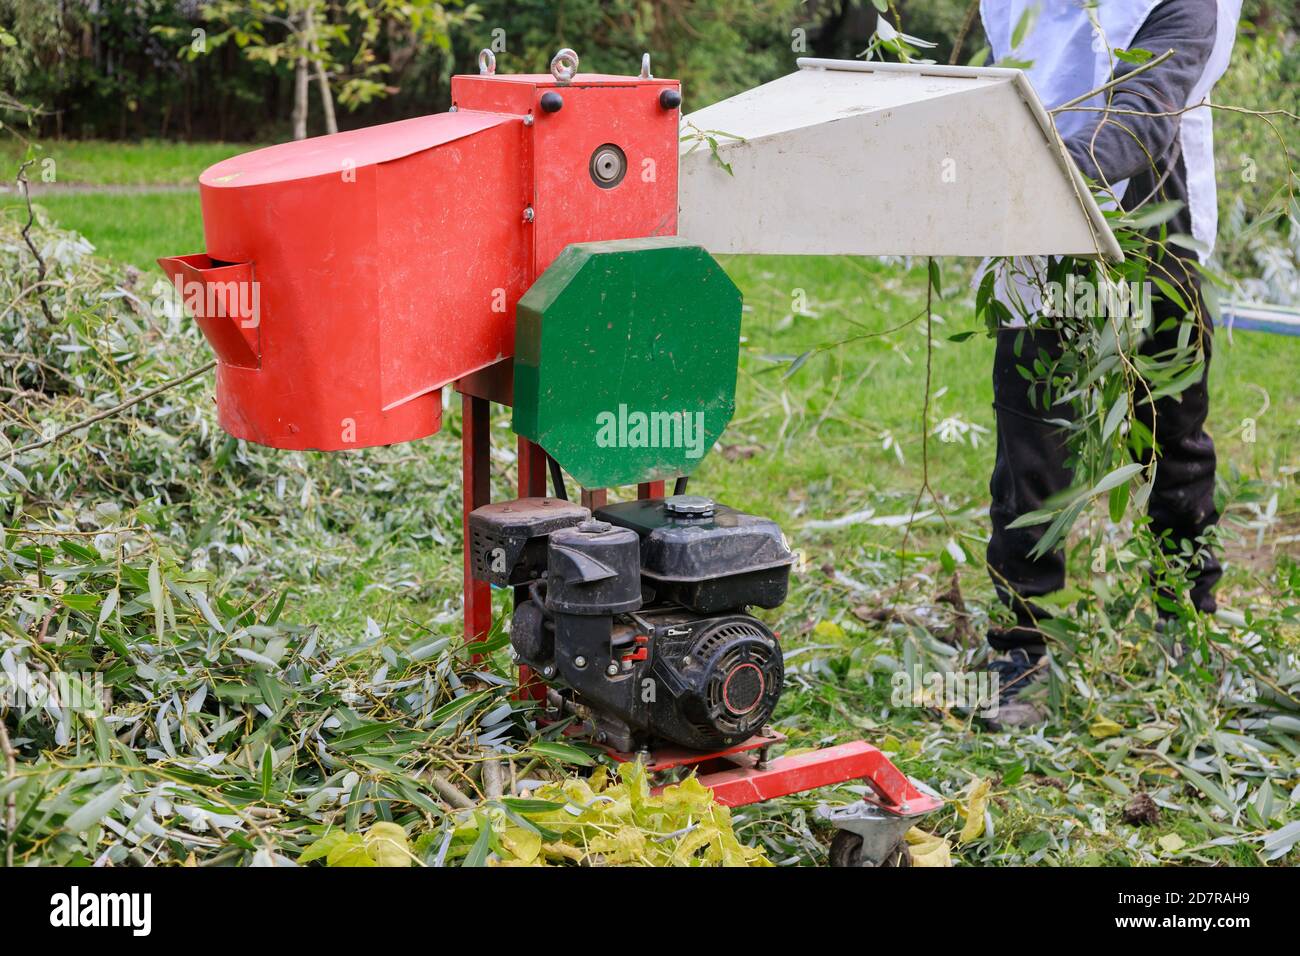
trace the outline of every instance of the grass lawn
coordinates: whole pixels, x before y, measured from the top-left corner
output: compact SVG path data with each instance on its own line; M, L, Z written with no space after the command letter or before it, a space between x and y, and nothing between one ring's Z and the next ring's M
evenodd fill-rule
M1159 727L1219 726L1221 703L1208 697L1217 679L1212 672L1165 672L1148 645L1152 635L1124 623L1125 639L1086 646L1078 653L1099 677L1136 668L1153 682L1102 695L1086 687L1064 706L1050 734L1032 739L983 733L949 709L891 703L891 676L904 662L969 669L980 663L979 630L995 602L979 560L987 533L987 483L994 453L990 374L992 343L981 334L956 344L948 336L974 327L972 295L958 262L944 263L946 300L936 303L930 428L947 421L946 440L930 436L930 480L950 520L924 519L905 537L898 517L907 515L920 485L926 340L924 310L925 271L873 260L737 257L723 263L746 297L736 416L721 444L696 473L692 489L778 520L804 556L788 604L771 616L786 645L790 681L777 721L798 748L865 736L889 750L908 772L952 795L985 781L999 821L997 828L968 837L957 852L966 862L1254 862L1246 836L1272 826L1255 820L1236 844L1210 844L1225 824L1187 794L1177 769L1119 748L1158 747ZM1300 516L1294 473L1300 462L1300 392L1294 386L1300 339L1254 333L1218 334L1212 376L1212 419L1230 516L1246 537L1228 547L1225 602L1242 610L1269 606L1275 539ZM375 541L357 541L345 576L321 582L304 569L295 616L356 633L370 618L428 620L438 607L454 609L459 586L459 553L428 540L429 524L418 522ZM156 256L202 250L198 200L193 193L46 196L39 200L53 220L84 233L104 255L148 269ZM83 167L106 182L156 169L159 182L191 182L198 169L235 148L218 145L159 149L159 155L111 158L122 146L87 145ZM970 557L955 568L974 628L954 646L871 612L899 603L919 614L939 614L935 597L951 581L945 553L955 539ZM801 843L808 800L790 799L739 814L741 827L775 856ZM1123 585L1114 573L1092 574L1087 544L1071 554L1071 568L1090 605L1076 614L1086 627L1116 624L1089 619ZM409 447L454 488L459 422L452 412L440 435ZM1127 798L1139 790L1154 792L1166 815L1159 827L1132 827L1121 819ZM1119 546L1124 536L1099 514L1080 525ZM926 828L962 830L961 811L945 809ZM502 497L511 483L512 460L505 451L493 481ZM498 449L512 449L507 415L499 415L492 436ZM791 359L810 350L818 351L791 373ZM445 526L434 534L456 541L457 529ZM1254 439L1242 427L1246 418L1257 418ZM1249 787L1232 799L1253 798Z
M252 148L247 144L212 142L189 143L149 140L136 143L125 143L91 140L54 140L41 143L32 154L37 164L28 171L29 180L37 184L51 183L69 185L187 185L195 183L199 173L209 165ZM13 137L0 138L0 181L12 183L20 164L27 156L27 148Z
M194 192L47 194L33 197L33 204L43 210L52 221L87 236L101 256L129 264L145 272L163 276L154 259L160 256L186 254L203 251L204 243L198 193ZM11 195L0 198L0 213L25 219L26 209L20 198Z

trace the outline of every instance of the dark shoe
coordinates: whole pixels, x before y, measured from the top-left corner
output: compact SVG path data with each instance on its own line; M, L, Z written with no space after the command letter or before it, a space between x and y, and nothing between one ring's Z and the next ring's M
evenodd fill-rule
M1045 653L1015 647L990 662L988 670L998 680L998 702L994 712L985 711L983 718L986 727L992 730L1016 729L1044 723L1048 718L1048 712L1042 704L1030 699L1029 691L1041 685L1047 673L1048 660Z

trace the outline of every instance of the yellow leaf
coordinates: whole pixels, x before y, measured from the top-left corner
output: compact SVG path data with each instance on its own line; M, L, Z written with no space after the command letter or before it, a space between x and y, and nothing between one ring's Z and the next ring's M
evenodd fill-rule
M814 634L819 638L826 640L843 640L846 636L845 632L841 626L836 622L823 620L817 623L813 630Z
M704 787L694 775L678 783L667 786L661 795L664 807L672 813L701 814L707 810L712 802L711 792Z
M350 834L348 838L337 843L329 852L326 859L328 867L376 867L375 861L370 857L364 844L356 834Z
M1097 739L1103 739L1121 734L1124 728L1119 724L1107 718L1101 717L1097 717L1089 726L1089 731L1092 736Z
M512 826L506 828L501 835L501 841L504 845L520 862L531 862L535 860L541 851L542 841L540 834L522 827Z
M371 859L380 867L409 867L412 861L405 832L400 825L388 822L378 822L370 827L365 838L365 849Z
M1166 853L1173 854L1178 852L1186 845L1184 840L1175 834L1171 833L1162 837L1157 841L1160 846Z
M580 862L584 859L586 855L584 850L578 847L561 843L546 843L543 848L546 854L566 858L574 862Z
M616 864L634 861L644 853L646 842L645 832L633 826L620 827L611 834L601 834L591 839L591 850L606 857L607 863Z
M965 817L965 822L959 837L959 842L964 843L976 838L984 832L985 826L985 815L991 783L985 779L977 779L972 784L966 805L962 810Z
M952 867L949 841L939 836L927 833L913 826L905 835L914 867Z

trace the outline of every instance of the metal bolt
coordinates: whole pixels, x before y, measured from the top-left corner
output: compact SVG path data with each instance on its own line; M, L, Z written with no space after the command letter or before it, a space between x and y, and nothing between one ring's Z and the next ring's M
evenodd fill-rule
M575 657L574 662L575 666L579 668L584 668L587 662L585 657L580 655L580 656Z
M533 222L535 218L535 213L533 207L531 206L526 207L523 213L523 218L525 222Z
M612 662L607 666L606 671L607 675L612 676L617 676L619 669L617 662Z
M448 112L458 112L458 106L453 104L449 108Z
M524 126L528 127L533 125L534 121L534 116L530 113L524 116L522 121Z
M542 670L543 675L548 678L553 677L557 669L552 665L548 664L549 665L544 666Z

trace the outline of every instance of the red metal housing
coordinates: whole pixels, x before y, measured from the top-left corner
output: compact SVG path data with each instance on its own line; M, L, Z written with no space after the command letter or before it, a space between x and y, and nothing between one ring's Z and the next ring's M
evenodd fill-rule
M216 164L199 178L207 253L160 259L218 354L217 397L220 424L235 436L275 447L334 450L414 440L437 431L441 417L441 387L513 356L515 302L570 242L675 233L678 111L661 107L658 95L677 81L580 74L565 86L545 75L455 77L451 86L455 111L257 150ZM625 152L628 170L616 188L602 188L588 171L594 150L611 142ZM562 109L547 113L538 103L548 90L563 97Z

